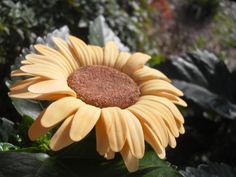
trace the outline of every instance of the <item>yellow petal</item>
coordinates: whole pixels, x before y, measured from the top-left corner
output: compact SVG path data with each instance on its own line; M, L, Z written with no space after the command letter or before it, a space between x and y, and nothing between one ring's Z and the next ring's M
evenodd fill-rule
M64 56L59 52L58 51L46 46L41 44L36 44L38 45L34 45L34 48L40 53L46 56L46 59L47 57L49 61L50 60L60 66L64 71L64 72L71 73L73 70L70 64ZM27 59L27 56L26 57Z
M144 67L140 69L135 72L134 72L132 77L133 77L135 81L146 81L154 79L160 79L164 80L168 82L171 82L169 78L161 72L155 69L151 68L147 66L144 66Z
M139 160L133 156L127 144L127 142L121 151L121 155L127 168L129 172L133 172L137 170L138 170L139 162Z
M137 118L130 112L128 110L124 110L125 119L127 123L127 142L130 148L130 150L133 155L134 156L139 159L143 157L145 148L144 139L143 130L141 125Z
M29 86L28 90L33 93L45 93L50 94L48 93L61 94L67 94L76 97L76 93L69 87L67 85L66 81L60 80L49 80L45 81L39 82L30 86Z
M173 117L172 113L167 107L160 103L151 101L149 100L143 100L136 103L137 104L142 104L146 106L150 111L151 113L152 111L154 115L157 115L157 118L161 117L164 121L165 123L171 131L175 137L178 137L179 135L178 127L177 127L174 116Z
M73 115L69 117L62 123L62 124L56 132L51 139L50 143L50 147L53 151L57 151L63 148L68 146L74 142L70 137L69 134L73 117L75 116Z
M30 127L28 131L28 135L30 139L30 140L34 141L35 140L41 136L49 131L52 127L47 128L43 127L41 123L41 119L45 111L44 111L42 112L41 112L39 116L37 118L33 123L31 127Z
M93 61L93 64L96 65L102 65L103 63L104 58L103 57L104 53L102 48L98 46L89 45L88 47L92 49L93 52L92 53L91 57Z
M22 60L21 63L23 65L32 64L32 63L26 60Z
M87 105L82 107L76 112L76 113L72 122L72 124L70 132L70 138L74 141L79 141L85 137L93 128L97 122L99 118L101 113L101 109L93 106Z
M145 82L140 85L141 94L144 95L154 95L159 92L166 92L179 96L183 96L183 92L178 89L169 83L165 81L157 79L153 79L155 80L150 80Z
M176 139L175 138L169 130L168 130L169 144L171 148L175 148L177 143L176 144Z
M166 147L168 144L168 136L165 124L164 123L160 117L154 116L154 114L150 112L151 111L142 105L135 105L128 108L128 110L129 110L138 118L142 125L144 121L146 123L150 126L150 127L155 133L156 135L160 140L163 146Z
M117 152L119 152L123 147L125 143L127 135L127 127L124 115L122 114L121 109L116 107L111 107L113 108L109 109L111 116L105 119L112 119L112 123L109 129L107 129L107 133L110 147L112 151Z
M150 144L155 151L158 156L162 159L164 159L166 155L165 150L165 149L162 145L159 139L151 128L145 123L142 124L142 125L144 133L145 140Z
M82 101L74 97L66 97L51 103L53 104L49 105L44 114L41 120L41 124L45 127L49 127L53 126L57 124L63 120L77 111L79 107L83 106L84 104Z
M187 107L187 103L183 100L177 96L174 95L166 92L158 92L156 93L155 94L155 95L167 98L168 99L175 104L185 107Z
M29 87L31 85L38 82L42 81L43 79L39 77L33 77L31 78L19 81L11 85L10 89L11 91L15 91L25 89Z
M122 70L124 70L122 71L130 75L131 75L136 71L141 68L143 68L145 63L151 58L150 56L142 53L134 53L128 60Z
M12 71L11 74L12 77L21 76L32 76L34 75L23 71L19 69Z
M143 100L143 99L147 100L151 100L155 102L158 102L165 105L172 113L177 120L182 123L184 123L184 119L182 115L177 108L172 102L165 98L157 96L147 95L145 96L143 96L138 99Z
M77 59L80 64L80 66L85 66L92 65L92 60L90 58L90 53L87 45L81 40L80 39L73 36L69 36L70 46L74 53L77 58Z
M49 65L41 64L33 64L31 65L25 65L20 67L21 70L25 72L28 72L29 74L45 77L51 79L66 79L67 77L66 73L61 72L61 70L55 67Z
M79 64L77 60L76 62L76 60L70 51L68 44L63 40L62 39L57 37L53 37L53 40L56 45L60 51L68 61L68 62L71 66L73 69L74 70L78 69L79 68Z
M115 155L115 151L114 153L110 148L107 153L105 153L104 157L108 160L114 159Z
M128 60L131 55L130 53L126 52L120 52L117 59L114 67L119 70L123 70L122 69Z
M104 49L104 59L103 63L104 65L113 67L114 66L118 56L119 52L119 51L116 44L112 41L110 41L106 43Z
M97 121L96 128L96 148L98 152L100 155L104 155L108 152L109 146L108 137L106 131L105 123L104 123L102 118L101 118Z
M28 91L26 87L24 90L22 88L19 92L19 90L15 91L10 91L12 92L8 93L9 97L15 98L28 99L35 99L41 95L42 94L35 94Z
M49 58L52 56L48 56L33 54L30 54L26 55L27 62L28 61L32 63L30 66L34 65L38 65L38 64L42 66L42 65L51 67L58 71L58 72L62 73L66 76L68 76L73 70L70 68L66 68L62 62L56 58Z

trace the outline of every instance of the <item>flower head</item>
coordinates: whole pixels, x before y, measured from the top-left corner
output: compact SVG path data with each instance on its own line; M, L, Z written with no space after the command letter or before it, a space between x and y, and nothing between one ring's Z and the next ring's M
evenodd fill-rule
M9 96L17 98L44 100L53 101L38 117L30 128L28 133L31 140L35 140L39 137L47 132L54 127L60 125L56 132L51 139L50 144L51 149L55 151L59 150L73 143L82 140L95 126L97 149L98 153L108 159L113 159L116 152L120 152L129 171L135 171L138 167L138 161L143 157L145 146L144 142L147 141L153 148L160 158L165 158L165 148L169 144L173 149L176 145L176 139L180 133L184 133L184 119L175 104L186 106L186 104L179 96L183 96L182 92L170 84L170 80L161 72L144 65L151 57L142 53L137 53L131 54L127 52L120 52L114 42L107 42L104 48L91 45L87 45L81 40L73 36L69 36L67 40L55 37L53 39L55 46L54 48L41 44L33 45L37 53L28 54L22 62L22 66L18 69L12 72L12 76L27 76L27 79L18 82L11 86Z

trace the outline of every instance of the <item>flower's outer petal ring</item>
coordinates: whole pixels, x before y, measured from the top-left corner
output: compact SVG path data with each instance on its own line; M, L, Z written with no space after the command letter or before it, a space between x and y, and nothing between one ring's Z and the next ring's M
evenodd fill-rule
M184 119L182 115L175 105L169 100L165 98L157 96L149 95L144 95L146 96L142 96L138 99L141 100L150 100L154 102L158 102L166 106L172 113L175 117L180 123L184 123Z
M119 70L123 70L122 69L127 62L129 58L131 55L130 53L126 52L120 52L117 59L114 67Z
M105 110L110 113L106 114L102 114L107 118L105 119L112 119L112 123L109 129L106 129L108 137L109 143L111 150L115 152L119 152L123 147L125 143L127 135L127 127L125 118L120 108L116 107L110 107L110 109L107 109ZM108 118L107 115L110 115Z
M66 97L51 103L53 104L49 105L44 114L41 120L41 124L45 127L49 127L53 126L57 124L69 116L77 111L79 107L86 105L80 100L74 97Z
M82 107L75 113L70 132L70 138L74 141L79 141L85 137L93 128L97 122L99 118L101 113L101 109L93 106L87 105Z
M128 130L127 137L127 142L130 148L131 153L137 158L140 159L143 157L145 149L144 139L143 130L141 125L139 121L130 111L126 110L124 110L124 113L127 124L127 132Z
M65 147L66 147L74 142L70 137L69 134L71 126L71 125L74 115L72 115L66 119L59 128L56 132L51 139L50 143L50 147L53 151L57 151Z
M123 68L122 71L126 73L127 74L132 76L133 73L139 69L144 67L144 65L151 57L148 55L141 53L137 52L139 53L135 53L132 55L130 57Z
M79 68L79 64L78 61L76 61L73 55L72 55L68 45L65 41L60 38L56 37L53 37L53 40L56 45L60 51L68 61L71 66L73 69L74 70L78 69Z
M41 136L49 131L52 127L44 128L46 127L42 126L41 121L41 119L45 111L41 112L39 116L37 118L33 123L29 129L28 131L28 135L31 141L33 141L40 137Z
M135 158L132 154L129 148L127 142L121 151L121 155L127 168L129 172L133 172L137 170L138 170L139 162L139 161L136 157Z
M51 93L58 94L68 94L68 95L76 97L76 93L69 87L68 88L67 82L60 80L49 80L45 81L39 82L30 86L29 86L28 90L33 93L47 94Z
M169 83L165 81L158 79L153 79L155 80L150 80L145 82L140 85L141 94L144 95L155 95L155 93L161 92L165 92L173 94L179 96L183 96L183 92L178 89Z
M80 64L80 66L87 66L92 65L92 62L90 56L90 50L89 50L87 45L81 40L78 38L73 36L69 36L69 38L71 49L72 49L74 53L77 58L77 59Z
M168 77L158 70L151 68L147 66L144 66L144 67L134 72L132 76L134 80L139 81L146 81L154 79L159 79L164 80L168 82L172 82L171 81Z
M103 156L104 155L109 151L109 146L108 137L106 131L105 122L104 124L104 119L100 118L97 122L96 127L96 148L98 153Z
M119 51L116 44L112 41L110 41L106 43L104 49L104 59L103 64L106 66L114 67L116 61L119 54Z

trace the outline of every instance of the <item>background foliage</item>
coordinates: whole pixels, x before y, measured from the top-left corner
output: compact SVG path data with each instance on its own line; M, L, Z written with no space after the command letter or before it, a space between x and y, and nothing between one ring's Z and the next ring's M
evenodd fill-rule
M119 0L69 0L65 1L57 0L1 0L0 5L0 152L0 176L6 177L11 176L94 176L93 171L102 176L142 176L149 177L168 176L173 177L177 176L194 177L235 177L236 155L236 91L235 50L236 4L227 0L188 0L181 2L174 0L131 1ZM11 67L21 53L23 48L27 48L36 41L37 37L43 36L65 25L69 26L71 33L90 43L102 45L108 40L115 40L121 50L142 51L152 55L150 66L161 70L172 79L175 85L184 91L188 109L182 109L186 123L186 133L178 139L177 149L167 149L167 160L159 160L148 147L144 158L141 162L140 170L133 174L128 174L119 156L112 162L103 161L95 152L93 133L84 141L57 153L51 152L48 145L51 134L49 133L32 143L28 138L27 131L35 116L41 109L43 105L36 102L30 102L19 100L10 100L7 94ZM210 52L202 49L208 49Z

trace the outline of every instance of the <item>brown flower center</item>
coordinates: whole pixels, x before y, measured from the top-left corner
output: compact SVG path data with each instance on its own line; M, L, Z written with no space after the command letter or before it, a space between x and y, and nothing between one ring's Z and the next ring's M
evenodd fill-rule
M102 108L105 107L115 107L125 108L135 103L140 95L140 91L137 85L128 75L110 67L98 65L94 65L90 66L86 66L82 67L75 71L68 77L67 82L70 88L72 88L76 93L78 98L89 104Z

